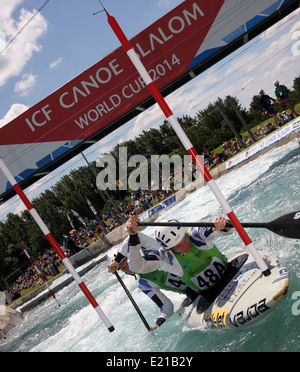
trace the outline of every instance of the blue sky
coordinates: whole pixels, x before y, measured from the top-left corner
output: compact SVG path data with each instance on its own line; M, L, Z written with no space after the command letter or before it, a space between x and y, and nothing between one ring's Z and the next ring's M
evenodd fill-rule
M50 0L41 13L37 15L19 35L0 58L0 128L25 110L56 90L86 69L119 47L119 43L108 24L104 13L93 16L94 11L102 10L98 0ZM252 98L262 87L269 95L274 96L273 80L277 79L290 88L294 78L300 75L299 63L300 17L299 9L231 55L214 66L166 98L176 117L185 114L193 116L199 109L204 108L219 97L223 98L228 94L237 96L242 104L248 108ZM182 2L181 0L102 0L110 15L114 15L129 39L141 31ZM136 136L143 131L163 123L164 117L156 104L120 129L84 152L90 161L95 160L102 153L109 150L117 143ZM0 47L17 34L26 21L44 4L46 0L0 0L1 9L0 20ZM51 187L63 174L85 163L79 156L25 190L31 200L46 188ZM16 196L0 207L0 220L3 220L8 212L19 212L23 207Z
M5 116L13 104L17 103L27 106L31 106L50 94L120 46L118 41L107 23L104 12L93 17L93 13L102 8L97 0L50 0L41 13L27 26L6 51L6 56L9 60L9 66L5 66L5 74L0 63L0 93L1 97L0 120ZM116 15L121 25L126 25L126 33L129 38L135 35L183 1L152 0L145 1L131 0L127 1L117 0L102 1L109 12ZM42 6L45 0L1 0L0 29L5 35L7 41L16 34L21 25L38 9ZM14 13L21 5L21 10ZM26 42L26 48L22 48Z

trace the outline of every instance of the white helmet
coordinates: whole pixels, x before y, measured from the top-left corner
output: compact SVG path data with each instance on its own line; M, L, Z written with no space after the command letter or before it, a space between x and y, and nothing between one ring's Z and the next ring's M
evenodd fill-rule
M177 245L179 243L180 243L183 238L185 234L185 228L181 227L167 226L159 226L155 228L155 232L154 232L156 240L166 249L170 249ZM169 219L165 220L160 222L178 222L177 220L173 219Z
M276 80L274 81L274 85L276 85L280 83L278 82L280 81Z
M260 89L259 91L259 95L260 94L265 91L262 89Z

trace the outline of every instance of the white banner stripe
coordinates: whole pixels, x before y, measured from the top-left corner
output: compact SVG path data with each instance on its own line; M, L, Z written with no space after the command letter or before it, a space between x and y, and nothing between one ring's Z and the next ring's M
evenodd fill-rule
M29 211L36 222L46 237L50 232L49 230L37 212L34 208Z
M81 278L71 263L67 257L66 258L62 260L64 264L69 271L72 275L74 278L77 284L81 284L83 282Z
M134 50L135 49L132 49L127 52L127 53L132 62L143 79L146 85L148 85L153 82L149 74L140 60L137 54Z

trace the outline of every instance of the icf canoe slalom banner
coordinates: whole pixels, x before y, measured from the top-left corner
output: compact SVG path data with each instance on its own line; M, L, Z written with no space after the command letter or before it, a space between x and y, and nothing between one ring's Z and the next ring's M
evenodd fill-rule
M54 161L140 104L150 97L149 91L121 46L120 47L62 87L29 109L21 115L0 129L0 155L19 184ZM130 41L158 88L162 89L248 31L293 0L250 0L187 0L133 38ZM0 198L11 186L0 170ZM118 14L112 14L117 20ZM126 35L126 26L122 25Z

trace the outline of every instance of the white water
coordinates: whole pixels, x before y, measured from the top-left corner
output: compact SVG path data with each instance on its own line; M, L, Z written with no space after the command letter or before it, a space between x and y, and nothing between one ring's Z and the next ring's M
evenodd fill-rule
M61 305L59 308L52 298L25 314L25 321L10 333L6 341L0 341L0 351L73 351L140 352L172 351L183 352L206 351L300 351L300 316L293 315L292 308L296 301L292 297L293 293L300 291L300 240L285 239L265 229L246 229L259 251L279 258L287 267L290 275L291 285L287 296L279 306L262 321L244 330L226 331L207 331L191 328L185 319L176 314L154 333L148 333L122 288L114 276L107 273L106 266L109 261L102 262L83 277L84 281L116 329L110 334L78 287L74 282L56 294ZM296 140L280 148L271 150L257 159L219 178L217 183L237 215L241 222L259 222L270 221L289 212L300 210L300 146ZM192 193L162 214L159 218L174 217L182 221L212 221L216 215L225 215L209 189L206 185ZM134 278L121 274L123 279L150 325L154 324L158 313L156 306L138 289ZM245 249L238 235L234 233L232 237L220 238L215 242L222 252ZM168 291L167 295L172 298L177 309L184 297ZM115 246L108 253L110 259L119 246ZM144 231L153 237L153 227Z

